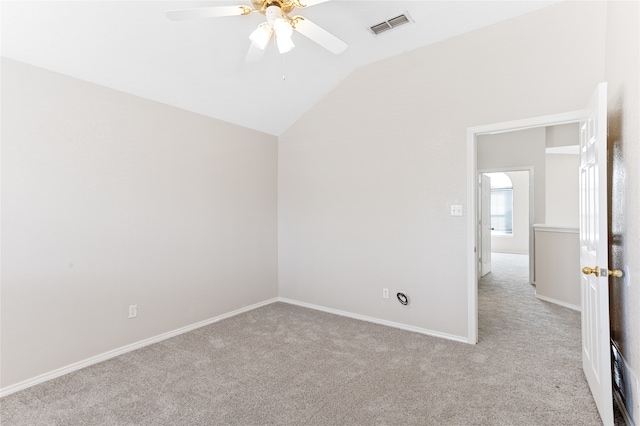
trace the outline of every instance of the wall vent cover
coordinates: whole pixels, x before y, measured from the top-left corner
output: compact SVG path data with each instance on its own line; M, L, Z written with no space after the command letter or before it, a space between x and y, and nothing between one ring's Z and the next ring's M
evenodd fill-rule
M402 25L414 22L406 11L405 13L389 19L380 23L371 26L369 29L374 35L378 35L389 30L396 28Z

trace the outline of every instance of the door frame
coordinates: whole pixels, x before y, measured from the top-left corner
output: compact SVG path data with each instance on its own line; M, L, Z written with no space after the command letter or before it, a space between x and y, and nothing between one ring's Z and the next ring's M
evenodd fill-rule
M528 216L528 229L529 233L528 242L528 247L529 251L528 255L529 259L529 282L534 284L534 255L533 236L534 202L535 198L534 195L535 185L534 168L531 166L523 166L519 167L507 167L483 169L478 169L478 174L499 172L503 173L510 172L521 172L525 171L528 172L529 207Z
M477 225L478 221L477 212L477 136L485 134L495 134L541 127L578 122L585 117L583 109L570 112L511 121L495 123L467 128L467 211L469 212L467 220L467 257L468 333L467 342L475 345L478 341L478 280Z

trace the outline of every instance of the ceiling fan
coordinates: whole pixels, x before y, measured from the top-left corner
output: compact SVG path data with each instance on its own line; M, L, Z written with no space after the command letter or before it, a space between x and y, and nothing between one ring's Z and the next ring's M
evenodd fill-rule
M243 5L229 6L219 6L167 11L166 14L169 19L178 20L247 15L253 12L258 12L266 16L266 21L260 24L250 35L251 44L247 60L255 60L260 58L273 35L280 53L287 53L295 47L291 37L294 30L298 32L335 54L339 54L347 48L346 43L309 20L301 16L289 16L297 8L303 9L330 0L251 0L252 6Z

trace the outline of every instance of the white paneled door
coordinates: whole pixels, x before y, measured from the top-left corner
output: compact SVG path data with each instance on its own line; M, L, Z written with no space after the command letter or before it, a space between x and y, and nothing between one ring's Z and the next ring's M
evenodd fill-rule
M607 156L607 83L600 83L585 109L585 118L580 123L580 264L583 272L581 276L582 344L583 369L604 425L613 425L613 413L610 356L610 343L608 269L608 241Z
M479 198L480 212L480 222L479 226L480 230L480 276L484 276L490 272L491 272L491 180L486 174L479 174L480 185L480 194Z

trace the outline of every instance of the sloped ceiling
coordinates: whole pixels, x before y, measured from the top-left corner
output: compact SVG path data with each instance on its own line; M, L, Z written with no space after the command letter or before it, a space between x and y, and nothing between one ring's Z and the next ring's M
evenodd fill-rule
M345 41L350 46L342 53L336 56L299 34L294 34L295 49L284 55L278 54L274 46L269 47L262 61L248 64L245 59L250 43L248 35L265 17L257 13L241 16L171 22L165 15L166 10L225 5L250 4L250 0L232 1L41 1L5 1L1 2L2 48L3 56L139 96L271 134L280 135L351 72L362 66L548 6L558 1L330 1L297 12ZM376 36L367 31L370 26L405 12L416 22Z

